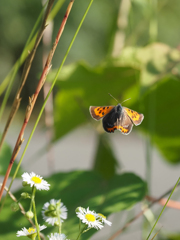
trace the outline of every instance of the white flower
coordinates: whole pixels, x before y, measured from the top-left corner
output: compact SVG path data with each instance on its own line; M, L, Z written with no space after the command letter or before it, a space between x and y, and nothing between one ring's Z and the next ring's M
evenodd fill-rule
M59 212L59 214L61 222L63 222L62 218L63 219L67 219L67 210L66 205L65 207L61 201L59 205L59 202L60 200L51 199L50 202L46 202L43 207L42 215L44 220L50 224L53 225L57 222L58 222L58 217L57 213Z
M27 229L24 227L25 228L21 228L23 229L17 232L17 237L24 236L29 236L35 234L37 234L37 229L32 227L31 227L28 229ZM40 231L46 228L46 226L44 225L40 226L39 224L39 229Z
M48 235L49 240L67 240L66 237L66 235L64 234L55 233L53 234L52 232L50 236Z
M112 222L108 221L104 215L100 213L97 214L98 220L100 220L100 222L102 222L110 226L112 225Z
M81 208L78 208L78 212L76 212L78 218L82 220L81 221L87 225L88 225L88 228L96 228L97 230L103 228L102 221L101 223L98 219L98 214L93 211L90 211L88 206L87 210L83 208L79 207Z
M22 174L23 181L28 183L28 185L29 183L31 187L34 186L37 188L35 189L42 190L49 190L49 188L50 184L46 183L48 182L43 179L42 178L41 176L37 175L33 172L29 174L26 172Z

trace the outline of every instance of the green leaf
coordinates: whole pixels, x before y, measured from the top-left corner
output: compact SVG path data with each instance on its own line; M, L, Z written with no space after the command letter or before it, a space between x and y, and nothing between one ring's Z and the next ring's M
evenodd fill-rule
M99 137L99 143L97 149L97 150L94 161L94 165L93 169L97 172L103 176L103 178L108 179L112 178L115 173L118 166L118 162L113 153L108 137L109 136L105 133L106 134L100 134Z
M108 94L109 92L119 100L124 100L123 95L128 88L128 91L136 86L137 91L139 89L139 85L136 83L139 78L139 70L134 68L130 67L121 66L117 64L105 63L102 65L95 68L91 68L86 65L82 63L78 63L63 68L58 83L59 91L56 95L55 100L55 138L57 139L61 137L77 126L90 120L89 107L91 105L107 105L114 101ZM50 75L52 79L55 75Z
M0 152L0 175L3 175L4 176L6 172L12 155L12 151L10 147L7 143L4 143ZM12 171L11 169L10 176L12 177L14 173L17 166L16 160L13 164ZM22 168L20 168L18 172L17 177L20 177L21 176L23 172Z
M68 218L62 225L62 232L66 234L68 238L73 239L77 238L79 222L74 210L80 206L94 210L107 216L112 213L131 208L135 204L143 199L146 193L146 185L144 181L133 173L125 173L120 175L116 175L108 181L104 180L101 176L94 172L86 171L73 171L75 172L63 173L58 173L46 180L51 184L50 191L36 191L36 203L39 223L43 224L41 215L41 211L44 204L46 202L53 198L56 199L60 199L68 209ZM1 230L1 237L7 240L12 239L10 240L16 239L15 233L23 227L30 227L30 225L20 212L20 211L14 213L10 209L10 205L12 201L8 199L4 208L3 209L0 220ZM85 233L81 239L89 239L96 231L91 230ZM50 227L42 232L46 234L46 235L52 232L52 227ZM28 209L29 200L24 200L23 204L26 210ZM27 188L15 193L15 197L19 198L21 192L27 190ZM12 232L14 232L14 236L13 238ZM27 239L22 237L21 239Z
M163 155L165 159L172 163L176 163L180 162L180 126L179 122L180 110L179 106L180 100L180 96L179 92L180 86L180 82L173 76L168 76L160 80L160 82L150 88L143 96L141 106L143 110L142 111L145 117L140 127L144 129L150 136L151 140L157 147ZM133 108L136 109L137 105L134 105Z
M178 105L180 101L180 96L179 92L180 86L179 78L171 74L173 69L176 65L176 73L177 71L178 63L180 59L180 52L176 49L171 48L165 44L159 43L155 43L142 48L125 48L119 58L119 63L129 64L129 65L138 67L142 69L140 79L142 84L141 91L141 96L140 111L144 114L145 118L139 128L143 128L150 136L152 143L154 143L162 154L169 162L174 163L180 162L180 127L179 123L180 109ZM137 111L138 111L139 105L136 101L129 107ZM133 94L133 90L129 93Z

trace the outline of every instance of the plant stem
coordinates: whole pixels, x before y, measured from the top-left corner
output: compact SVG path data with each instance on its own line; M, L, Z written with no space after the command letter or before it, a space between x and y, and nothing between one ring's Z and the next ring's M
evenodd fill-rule
M37 119L33 129L28 140L26 145L19 162L12 179L10 184L9 189L10 190L12 183L16 176L23 158L27 149L28 146L30 142L36 128L43 112L45 107L45 105L49 96L50 95L53 88L55 84L59 74L66 59L73 44L80 29L89 10L94 0L91 0L85 12L81 21L69 46L66 53L58 70L54 80L50 89L46 97L44 102ZM1 210L4 204L5 200L4 201L1 207ZM2 187L1 190L2 192ZM7 197L7 194L6 195ZM5 198L6 200L6 197Z
M39 225L37 220L37 216L35 202L35 195L36 189L33 185L32 190L32 198L31 199L33 208L34 216L35 223L37 231L38 239L41 240L40 237Z
M27 107L25 117L24 122L21 129L15 146L13 152L8 168L6 174L4 178L3 184L0 191L0 201L8 178L12 167L16 157L20 149L21 145L23 141L23 137L24 131L28 123L33 109L40 91L45 81L51 67L51 62L58 43L63 31L73 4L75 0L71 0L66 11L65 15L60 27L54 43L46 61L43 71L36 89L34 94L30 97L29 98L29 103Z
M59 200L58 204L57 202L58 206L57 204L56 207L57 211L56 209L58 221L59 227L58 225L59 230L59 234L61 234L61 226L60 213L60 208L61 200Z
M166 202L163 208L156 221L149 234L146 240L148 240L155 227L161 216L166 207L166 206L172 195L180 180L180 177L179 177L173 189Z
M128 227L136 220L143 215L145 211L146 211L150 208L156 203L160 201L162 199L167 195L171 193L173 191L174 187L173 187L158 198L153 202L150 204L144 209L140 212L134 217L129 220L125 225L111 236L108 240L113 240L119 235ZM179 185L178 183L176 186L176 188L178 184Z
M46 26L46 22L51 9L53 4L54 0L49 0L49 1L44 18L40 29L38 34L33 48L26 60L22 74L20 87L18 88L9 116L1 138L0 145L0 150L1 148L4 140L11 123L16 114L17 111L20 105L21 99L20 95L23 88L27 79L37 48L41 40L44 30ZM2 115L8 98L11 90L14 79L18 70L20 66L20 64L16 65L13 71L13 73L10 79L10 82L4 98L3 101L0 111L0 120ZM34 33L37 26L40 21L42 16L42 11L40 15L41 16L39 16L26 44L24 48L27 52L27 46L29 43ZM23 56L23 52L20 58L20 62L22 62Z
M54 124L53 103L53 92L52 92L49 98L45 107L44 116L45 123L46 129L45 128L47 143L47 149L46 153L48 166L49 174L52 174L55 168L54 155L52 144L52 142L54 134L53 128ZM52 44L52 39L53 27L54 23L52 19L51 21L48 25L42 39L43 48L42 49L42 67L44 67L48 54ZM51 83L46 81L43 87L43 90L44 100L50 88ZM42 0L42 5L44 5L46 0Z
M80 238L80 237L84 231L87 226L86 224L83 229L80 231L76 240L79 240Z
M36 32L34 36L28 45L26 49L25 48L21 56L16 62L6 77L0 85L0 97L6 88L10 80L11 76L12 73L17 66L21 66L27 57L28 55L28 51L31 51L34 45L37 35L37 33ZM62 6L65 1L66 0L58 0L51 12L48 18L49 21L53 19L55 19L54 18Z

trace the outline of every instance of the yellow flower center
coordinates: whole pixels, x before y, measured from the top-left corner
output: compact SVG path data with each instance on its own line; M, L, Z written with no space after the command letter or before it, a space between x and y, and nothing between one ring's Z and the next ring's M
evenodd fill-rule
M28 228L30 229L27 229L29 233L33 233L37 230L33 228Z
M30 179L34 182L34 183L39 184L41 183L42 179L38 178L40 177L34 176Z
M94 215L90 214L86 214L85 217L89 222L94 222L96 219Z

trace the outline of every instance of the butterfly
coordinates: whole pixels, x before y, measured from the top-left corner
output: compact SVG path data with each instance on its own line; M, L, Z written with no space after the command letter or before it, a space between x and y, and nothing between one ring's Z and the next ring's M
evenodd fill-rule
M122 133L126 135L130 133L132 129L133 125L140 125L144 118L144 115L137 112L128 108L124 107L120 104L119 104L115 106L90 106L89 110L91 115L95 120L99 120L102 119L102 121L103 127L105 131L110 133L115 131L116 130L120 130Z

